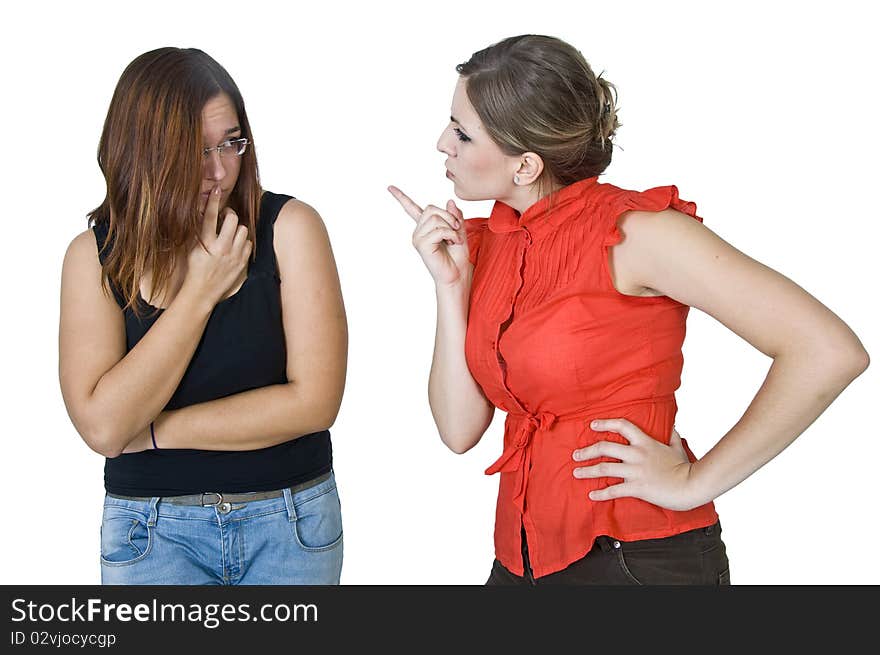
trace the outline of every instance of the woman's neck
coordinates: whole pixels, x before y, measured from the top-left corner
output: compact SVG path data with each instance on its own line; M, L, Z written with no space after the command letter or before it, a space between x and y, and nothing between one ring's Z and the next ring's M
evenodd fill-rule
M527 186L516 187L514 192L510 197L499 200L512 208L521 216L530 207L543 198L551 194L560 188L558 185L552 184L547 185L542 194L537 183Z

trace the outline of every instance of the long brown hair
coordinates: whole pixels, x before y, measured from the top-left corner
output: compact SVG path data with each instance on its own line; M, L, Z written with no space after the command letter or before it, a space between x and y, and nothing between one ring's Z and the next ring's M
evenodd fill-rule
M548 182L563 186L598 175L606 169L612 158L612 138L618 126L615 87L600 76L596 76L581 53L568 43L553 37L537 35L522 35L507 38L472 55L469 60L455 68L465 78L468 98L491 137L506 154L516 156L528 151L535 152L544 160L545 169L539 182L542 188Z
M128 65L117 83L103 128L98 151L98 163L106 181L106 196L101 205L89 214L89 224L110 223L104 248L109 250L103 264L104 288L109 292L108 283L114 285L137 315L144 309L138 301L140 281L146 270L151 272L153 290L165 290L176 266L199 240L201 223L200 200L203 167L201 114L206 103L221 93L227 94L235 107L243 137L253 140L241 92L226 70L202 50L165 47L141 54ZM239 177L227 203L255 238L261 193L256 156L250 144L242 157Z

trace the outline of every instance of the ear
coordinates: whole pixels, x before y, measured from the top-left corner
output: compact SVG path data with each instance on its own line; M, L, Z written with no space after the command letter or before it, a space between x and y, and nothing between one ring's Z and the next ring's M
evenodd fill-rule
M513 174L519 181L514 183L518 186L528 186L534 183L540 178L544 168L544 163L542 158L534 152L526 152L515 158L514 166L516 167Z

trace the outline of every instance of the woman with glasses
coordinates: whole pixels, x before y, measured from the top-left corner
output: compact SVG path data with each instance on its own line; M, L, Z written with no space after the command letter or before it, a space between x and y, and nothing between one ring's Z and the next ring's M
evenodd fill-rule
M71 242L63 263L60 326L60 384L71 421L89 447L106 457L104 476L106 492L101 530L101 569L103 584L338 584L342 565L342 522L331 457L330 429L340 407L346 371L347 326L338 277L327 233L318 212L302 201L261 189L251 131L242 96L226 70L204 52L194 49L160 48L137 57L123 72L111 101L100 142L98 160L106 182L106 198L89 216L89 228Z
M597 180L611 162L611 140L618 125L613 86L592 71L579 51L556 38L528 35L509 38L478 52L457 68L460 75L453 97L451 119L437 143L456 196L465 200L496 200L490 216L465 220L454 202L422 208L393 186L389 189L416 223L412 240L436 283L437 331L429 384L430 404L441 438L453 452L466 452L481 439L498 407L507 413L503 450L486 473L500 473L495 529L495 558L488 584L728 584L731 576L713 500L772 459L809 426L868 364L868 354L846 324L792 281L740 253L702 225L694 204L680 199L674 186L632 192ZM673 428L677 408L674 395L680 381L685 321L690 305L706 311L774 360L765 382L740 420L699 460Z

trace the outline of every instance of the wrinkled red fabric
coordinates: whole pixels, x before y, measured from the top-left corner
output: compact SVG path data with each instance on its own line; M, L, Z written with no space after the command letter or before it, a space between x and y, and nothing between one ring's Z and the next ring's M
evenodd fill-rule
M712 503L687 511L672 511L635 498L591 501L588 492L622 481L618 478L575 479L573 468L596 462L574 462L572 452L603 439L627 443L619 434L590 430L591 419L624 417L657 440L668 444L677 410L674 393L679 386L683 360L681 353L688 307L668 297L634 297L618 293L609 272L609 248L622 240L616 221L627 210L660 211L671 207L700 221L694 204L680 200L675 186L658 187L642 192L624 190L591 178L569 185L532 205L521 215L504 203L496 202L489 218L467 219L466 226L471 260L474 265L466 341L467 366L489 400L506 414L503 453L485 473L500 473L495 530L496 557L509 571L522 576L521 529L525 528L532 571L537 578L560 570L589 553L596 536L607 535L625 541L663 537L715 523L718 518Z

